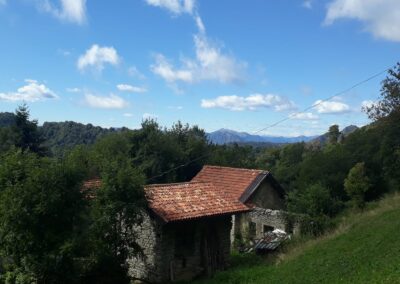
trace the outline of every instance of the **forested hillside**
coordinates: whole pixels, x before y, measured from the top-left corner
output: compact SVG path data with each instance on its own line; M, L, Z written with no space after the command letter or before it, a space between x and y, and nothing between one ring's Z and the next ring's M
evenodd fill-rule
M43 146L45 146L51 154L58 156L78 145L92 145L101 137L107 134L115 132L120 130L112 128L108 129L97 126L93 126L92 124L83 124L71 121L67 121L65 122L44 122L42 126L38 126L38 130L43 140ZM0 127L6 128L15 126L15 115L12 113L0 113Z

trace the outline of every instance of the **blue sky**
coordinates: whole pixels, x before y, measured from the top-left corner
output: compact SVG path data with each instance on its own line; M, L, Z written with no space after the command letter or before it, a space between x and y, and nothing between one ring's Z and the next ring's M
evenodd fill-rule
M334 122L343 127L350 124L363 125L369 121L361 111L361 106L373 103L379 96L380 83L384 75L303 113L299 113L303 109L395 64L400 59L400 1L396 0L292 0L212 1L190 0L131 0L109 1L79 0L0 0L0 111L12 111L24 101L30 106L32 116L40 122L69 120L103 126L138 128L143 118L154 117L163 126L170 126L178 120L198 125L208 131L226 128L253 133L283 118L291 116L290 120L260 133L264 134L289 136L321 134Z

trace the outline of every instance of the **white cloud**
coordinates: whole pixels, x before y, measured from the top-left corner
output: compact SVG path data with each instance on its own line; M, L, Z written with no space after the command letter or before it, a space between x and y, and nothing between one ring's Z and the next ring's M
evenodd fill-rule
M174 67L164 56L160 54L156 55L156 62L151 66L151 70L156 74L160 76L169 83L179 81L187 83L194 83L206 80L218 81L224 83L243 81L244 75L243 75L247 64L243 62L238 62L234 57L222 53L219 47L212 43L210 41L204 34L199 34L194 36L196 59L182 59L182 66L179 68Z
M67 88L66 91L70 93L79 93L83 91L79 88L75 88L77 87L73 88Z
M198 29L200 33L204 33L203 34L206 32L205 27L201 18L199 15L196 15L194 18Z
M121 91L126 92L139 93L143 93L147 92L147 89L143 87L134 86L127 84L118 84L117 87L118 90Z
M312 1L313 0L305 0L302 5L303 7L308 9L312 9L313 4Z
M155 64L151 66L151 70L156 74L160 76L165 80L169 82L179 81L183 81L189 83L193 82L194 80L193 75L191 70L177 69L175 69L172 65L163 55L159 54L157 54L155 58L156 59L156 63Z
M342 102L336 101L327 101L317 100L314 104L314 108L318 113L325 114L338 114L348 112L350 111L350 106Z
M60 0L60 4L57 6L53 4L48 0L40 0L39 4L41 9L49 13L62 20L78 24L83 24L86 19L86 0Z
M111 109L120 109L125 108L130 104L122 98L113 94L111 94L108 96L96 96L92 94L85 94L85 101L87 105L94 108Z
M400 41L400 0L333 0L328 6L327 14L325 20L325 24L332 24L337 20L342 18L355 19L365 23L365 29L373 34L375 37L393 41Z
M158 7L166 9L176 15L184 13L192 14L194 10L195 6L195 0L145 0L147 4L151 5L152 6Z
M158 116L154 114L146 113L144 113L142 117L143 120L157 120L158 118Z
M114 65L118 65L121 60L115 48L113 47L102 47L94 43L91 48L87 50L85 54L81 55L78 60L77 65L78 69L83 70L90 67L100 72L104 69L104 65L107 64Z
M126 117L131 117L134 115L131 113L124 113L123 116Z
M155 63L150 66L152 72L160 76L169 83L170 88L179 89L179 87L173 83L177 82L194 83L207 80L218 81L222 83L228 83L242 81L244 80L244 72L247 66L246 62L240 62L231 55L223 53L218 45L210 41L206 34L206 28L197 10L196 4L196 0L145 0L150 5L164 8L177 15L186 13L191 15L198 29L198 34L194 35L194 40L195 58L191 59L185 58L181 59L181 66L177 67L172 64L164 55L160 54L155 56Z
M246 97L236 96L237 95L227 96L220 96L214 99L203 99L201 102L201 107L206 108L221 108L230 110L234 111L255 110L259 108L274 108L275 111L282 111L294 109L295 107L294 103L288 100L277 95L269 94L264 95L262 94L253 94Z
M183 108L183 106L168 106L168 109L175 110L182 110Z
M137 78L141 80L143 80L147 78L136 68L138 67L132 66L130 67L129 67L127 71L129 76Z
M0 100L13 102L20 101L32 102L41 101L47 99L54 99L59 97L44 84L40 84L37 80L25 79L26 85L18 88L16 92L0 93Z
M298 113L294 113L289 115L289 118L297 120L317 120L319 119L318 115L316 115L310 112L302 112Z

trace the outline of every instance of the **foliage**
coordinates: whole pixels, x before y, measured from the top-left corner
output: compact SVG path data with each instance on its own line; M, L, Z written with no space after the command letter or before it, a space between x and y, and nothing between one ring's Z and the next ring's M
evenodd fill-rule
M130 154L134 166L140 168L144 173L151 183L173 182L190 180L201 168L208 156L208 150L206 137L204 131L195 126L183 125L179 122L174 125L171 129L166 129L162 130L154 120L147 120L142 123L142 128L131 132L127 135L131 146Z
M15 147L37 153L37 154L44 155L46 150L42 145L43 140L38 130L38 122L35 120L30 121L29 118L30 117L29 110L27 105L23 104L17 108L14 115L3 115L3 124L4 126L0 128L0 153L8 150Z
M327 229L332 227L333 224L330 218L336 215L340 210L342 206L341 202L331 196L330 190L321 184L317 183L310 186L304 191L293 191L289 193L287 201L287 207L290 212L295 212L301 215L296 218L300 220L300 232L305 235L311 234L315 236L323 234Z
M91 282L102 283L128 283L126 261L128 256L138 254L142 251L136 242L137 237L134 232L133 228L141 222L141 211L145 206L144 197L142 187L143 183L143 179L142 175L124 160L113 160L103 169L102 178L102 186L97 191L92 207L92 219L90 245L92 248L96 258L95 266L92 271Z
M40 154L44 154L45 150L41 145L43 141L38 130L38 124L37 120L29 120L30 115L27 105L23 104L16 109L15 116L15 124L12 128L16 136L15 146L24 150L28 150L32 152Z
M365 164L362 162L358 163L350 170L348 175L344 182L344 187L346 192L350 197L353 205L359 208L363 208L365 205L365 194L371 186L368 176L366 174Z
M92 145L99 139L105 135L119 131L125 131L126 129L117 130L112 128L109 129L103 128L89 124L85 125L80 123L69 121L64 122L45 122L41 128L40 126L40 133L45 141L44 144L50 151L53 155L62 156L66 151L70 150L79 145Z
M19 150L13 150L1 156L0 174L0 256L4 260L3 264L10 282L31 283L24 281L28 278L34 278L37 283L64 283L73 282L73 272L72 257L78 241L77 232L82 204L79 182L78 178L66 167L56 161L38 157L35 153L23 152Z
M305 190L300 192L294 191L289 193L288 198L288 207L289 211L294 212L306 214L313 217L318 216L324 215L329 216L334 216L338 211L339 206L338 202L333 199L328 188L319 183L310 186Z
M0 113L0 127L10 127L14 125L15 123L15 117L14 113L6 112L2 112L4 113Z
M329 127L328 136L328 143L333 144L337 143L340 134L339 130L339 126L337 125L332 125Z
M388 76L382 81L381 96L382 97L380 101L364 108L370 118L376 121L389 116L395 113L399 114L400 110L400 63L397 63L396 66L388 71Z

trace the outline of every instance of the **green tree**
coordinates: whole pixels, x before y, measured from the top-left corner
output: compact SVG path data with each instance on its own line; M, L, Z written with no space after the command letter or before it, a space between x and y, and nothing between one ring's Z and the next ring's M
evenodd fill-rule
M328 143L331 144L335 144L339 141L338 140L340 134L339 130L339 126L335 124L336 125L332 125L329 127L328 136Z
M91 201L90 216L91 222L90 229L89 252L93 259L93 264L84 278L85 282L98 283L129 283L126 262L127 258L140 253L140 249L136 242L137 237L133 228L141 222L142 218L141 212L146 206L143 189L144 177L138 168L134 168L129 154L130 148L129 140L123 133L106 136L94 145L91 156L91 163L95 163L102 182L101 187L95 191L94 197Z
M365 107L364 109L367 113L369 117L375 121L388 116L396 113L398 117L400 110L400 63L397 63L396 66L388 71L388 76L382 81L381 96L382 97L380 101L370 106Z
M15 123L12 127L15 137L15 146L24 150L28 150L35 153L42 155L45 153L45 149L42 146L43 140L38 130L38 122L35 120L29 121L30 116L29 109L27 105L23 104L16 109L15 114Z
M83 205L80 190L80 183L76 176L67 169L62 163L44 158L40 158L36 154L18 149L9 152L1 157L0 172L0 255L4 272L3 279L11 283L70 283L75 280L73 276L77 274L74 268L73 261L76 248L80 238L77 229L80 223L80 214Z
M344 187L354 206L362 209L365 205L365 193L371 188L371 184L369 179L366 173L365 164L362 162L358 163L350 170L348 175L344 182Z
M298 217L300 221L300 229L301 233L306 235L310 234L315 236L320 235L333 226L333 223L331 218L339 212L341 207L341 202L331 196L329 189L320 183L316 183L309 186L303 191L296 190L289 193L287 201L287 205L288 211L297 214L303 214Z
M301 191L297 190L289 193L287 202L288 206L288 209L290 212L307 214L312 217L323 215L330 216L334 216L338 212L339 206L338 201L331 196L330 191L327 187L320 183L309 185L305 190Z

